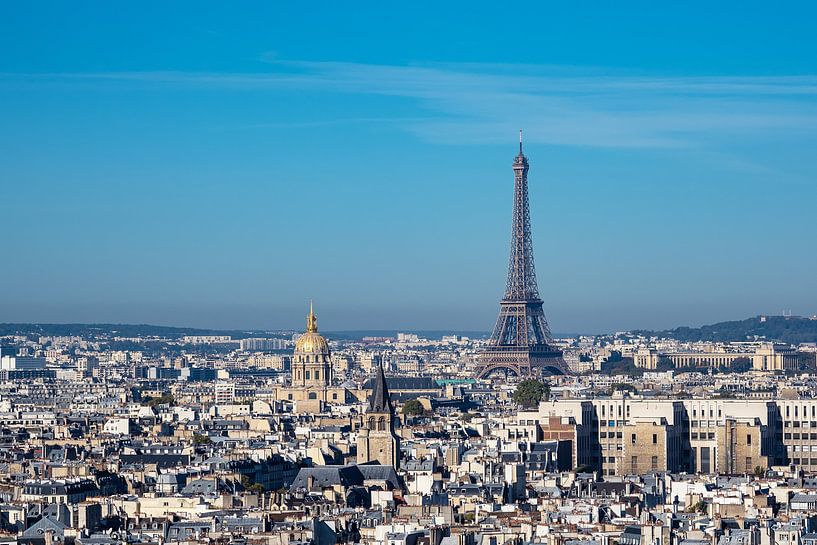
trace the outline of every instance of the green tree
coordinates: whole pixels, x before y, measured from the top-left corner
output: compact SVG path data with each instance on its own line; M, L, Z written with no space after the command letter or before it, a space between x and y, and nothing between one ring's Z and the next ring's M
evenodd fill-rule
M249 492L257 494L262 494L266 491L265 490L264 486L258 483L254 483L245 488Z
M675 366L670 358L664 356L660 356L657 363L656 367L656 371L665 371L674 370Z
M174 396L170 393L166 393L159 397L155 398L147 397L142 399L142 404L145 404L152 408L157 406L166 404L169 405L173 405L175 402Z
M255 482L246 475L242 475L241 479L241 483L245 490L252 493L261 494L265 492L264 486L260 484Z
M404 415L409 416L418 416L424 414L425 410L422 404L419 400L415 399L411 399L404 404L402 411Z
M610 357L602 363L602 372L611 376L619 375L640 376L644 374L644 369L634 366L633 358L629 357L623 358L619 351L612 351Z
M550 394L550 385L534 379L526 379L519 383L516 390L513 395L513 400L517 403L526 407L531 407L535 406L540 402L549 398Z
M193 441L194 445L205 445L213 443L209 436L201 434L194 434Z
M687 507L686 512L690 513L694 513L696 512L701 513L705 513L707 509L706 503L702 499L695 504L691 505Z
M739 357L732 361L731 365L721 370L729 372L741 373L746 372L752 369L752 362L750 358L746 357Z
M760 478L764 477L766 472L764 468L758 465L754 469L754 475L756 478Z
M625 383L614 383L611 387L609 393L612 396L614 392L619 391L632 393L636 393L637 389L633 385Z

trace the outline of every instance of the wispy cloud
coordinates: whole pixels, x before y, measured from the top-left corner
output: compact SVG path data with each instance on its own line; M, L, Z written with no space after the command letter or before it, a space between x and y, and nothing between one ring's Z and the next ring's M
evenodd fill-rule
M609 147L670 147L695 146L717 137L743 138L770 134L796 136L817 135L817 76L745 77L665 77L554 67L474 64L394 66L350 63L281 61L267 55L268 73L125 72L50 74L3 74L2 81L25 79L39 84L92 81L248 89L297 89L336 93L390 96L417 101L423 112L416 118L390 118L382 112L356 120L384 123L384 118L423 139L443 143L491 143L506 139L508 132L524 126L528 140L548 144ZM306 124L334 124L344 120L308 120Z

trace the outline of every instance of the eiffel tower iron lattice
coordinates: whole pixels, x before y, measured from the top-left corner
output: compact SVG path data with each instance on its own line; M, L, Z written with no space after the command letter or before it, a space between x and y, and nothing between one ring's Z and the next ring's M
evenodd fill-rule
M480 353L476 374L480 379L499 371L520 376L531 376L536 368L552 374L566 374L567 370L561 351L554 346L552 336L544 312L537 285L533 257L527 179L529 163L522 149L522 134L520 130L519 154L514 158L514 193L513 220L509 266L505 294L500 303L499 315L491 337L486 348Z

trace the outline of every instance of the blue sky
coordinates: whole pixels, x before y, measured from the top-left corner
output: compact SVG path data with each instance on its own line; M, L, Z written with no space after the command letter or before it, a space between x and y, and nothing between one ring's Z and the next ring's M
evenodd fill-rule
M516 130L525 129L535 254L540 291L555 332L592 332L705 323L789 309L798 314L817 313L817 165L817 44L814 3L626 3L575 4L417 3L404 10L373 3L188 3L28 2L0 4L0 196L3 207L3 262L0 268L0 321L140 322L209 327L301 327L309 298L314 298L322 329L491 329L506 275Z

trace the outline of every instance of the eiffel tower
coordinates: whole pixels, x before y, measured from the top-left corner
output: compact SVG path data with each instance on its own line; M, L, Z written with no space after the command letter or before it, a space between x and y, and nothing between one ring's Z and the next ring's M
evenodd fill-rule
M486 348L480 353L476 374L477 378L485 378L497 371L522 377L531 376L537 369L551 374L567 374L567 369L560 350L555 347L539 296L535 273L532 247L527 180L529 163L522 149L522 133L520 130L519 152L513 163L514 181L513 223L509 267L505 294L500 303L500 312L491 337Z

